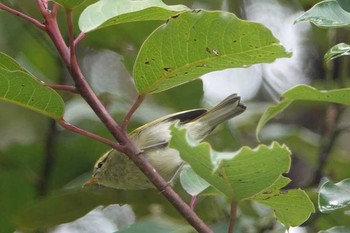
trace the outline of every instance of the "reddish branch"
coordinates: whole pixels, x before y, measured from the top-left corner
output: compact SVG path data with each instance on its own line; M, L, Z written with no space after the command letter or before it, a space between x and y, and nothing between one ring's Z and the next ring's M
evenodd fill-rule
M230 225L229 223L228 233L232 233L234 232L235 222L236 224L237 212L237 202L232 201L231 203L230 216Z
M144 96L140 95L139 94L136 100L126 115L124 119L122 124L122 128L124 132L127 132L127 127L129 123L131 117L137 109L140 106L144 99Z
M0 3L0 9L4 10L21 18L31 23L37 27L42 30L45 30L46 28L46 26L40 22L33 18L23 13L11 8L7 6L2 3Z
M117 143L107 139L98 135L85 130L75 126L67 122L63 119L60 119L58 122L62 127L68 130L82 135L93 139L97 141L101 142L112 147L113 148L120 150L121 150L120 145Z
M76 87L68 85L52 84L45 84L45 86L49 87L55 90L60 90L69 92L74 93L78 93L78 92L76 88Z
M85 33L81 32L75 39L74 42L74 46L75 46L85 37Z

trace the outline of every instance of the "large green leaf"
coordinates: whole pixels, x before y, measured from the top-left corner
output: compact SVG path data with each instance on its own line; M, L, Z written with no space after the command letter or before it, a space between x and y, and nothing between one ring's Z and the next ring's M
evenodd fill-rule
M282 96L282 101L275 105L268 107L260 119L256 131L257 138L260 132L260 131L267 122L276 115L281 112L295 100L314 101L318 101L350 105L350 88L339 89L329 90L330 91L324 90L318 90L310 86L304 85L299 85L292 88L285 92Z
M125 23L140 21L161 20L165 20L178 12L189 10L185 5L179 5L169 6L165 4L160 0L140 0L136 1L134 0L101 0L96 3L91 5L84 10L80 16L79 20L79 24L80 30L86 33L87 32L118 24Z
M167 22L152 33L144 43L141 48L135 63L133 72L136 86L140 94L146 94L160 92L192 80L204 74L212 71L235 67L246 67L253 64L271 62L280 57L288 57L289 55L267 28L260 24L246 21L238 19L234 14L223 12L191 11L193 12L184 12L170 18Z
M325 213L333 211L337 209L343 208L346 206L350 205L350 179L346 179L342 181L335 184L333 182L329 181L325 182L321 187L319 193L319 197L318 202L320 211Z
M343 43L339 43L331 48L324 56L326 61L329 61L336 58L347 55L350 55L350 45Z
M190 139L186 138L186 131L183 129L179 129L174 126L172 128L172 138L170 142L170 147L176 148L180 153L182 159L188 163L196 173L216 189L232 200L237 201L248 198L261 192L266 189L279 180L282 173L288 172L290 165L290 152L286 146L274 142L271 146L259 145L255 150L245 146L236 152L231 152L221 153L213 151L208 143L194 144Z
M55 2L68 9L72 9L79 6L80 5L86 1L87 0L52 0Z
M319 27L326 28L333 28L342 27L350 25L350 13L344 10L339 4L336 0L327 0L319 3L315 5L309 10L299 17L296 22L308 21L314 24Z

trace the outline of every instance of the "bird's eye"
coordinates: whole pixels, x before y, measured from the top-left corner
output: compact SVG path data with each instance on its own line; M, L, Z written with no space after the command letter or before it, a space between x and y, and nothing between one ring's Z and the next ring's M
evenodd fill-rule
M103 162L99 162L97 165L97 168L101 168L103 166Z

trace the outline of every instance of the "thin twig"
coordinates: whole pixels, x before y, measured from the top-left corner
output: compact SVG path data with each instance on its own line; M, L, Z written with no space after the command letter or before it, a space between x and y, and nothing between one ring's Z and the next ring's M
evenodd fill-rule
M230 221L228 231L228 233L232 233L234 232L235 222L236 224L237 212L237 202L233 201L231 203L230 217Z
M57 22L56 15L54 15L50 14L47 10L42 4L42 0L37 0L37 3L41 13L43 16L45 20L46 30L51 39L56 47L60 55L63 60L64 64L66 64L67 67L70 71L70 55L69 50L63 38L61 33Z
M38 0L36 1L39 9L44 18L48 16L50 13L50 12L48 8L48 1L46 0Z
M60 90L69 92L77 94L79 94L78 89L77 91L76 87L69 85L52 84L51 84L45 84L45 86L49 87L55 90Z
M65 56L63 59L66 65L69 70L74 81L77 89L85 100L91 107L97 115L116 139L116 140L120 142L127 141L127 135L125 135L118 124L114 120L107 110L100 101L86 80L80 69L75 53L75 47L71 45L75 42L72 42L74 37L73 32L74 32L73 23L71 12L68 11L67 20L69 31L69 38L71 46L70 47L68 53L69 56ZM60 33L57 23L52 22L51 25L54 27L49 28L48 32L51 38ZM54 42L56 46L59 51L65 48L60 45L64 43L62 36L55 39L57 40L61 40L56 43ZM48 17L47 19L49 22L57 20ZM64 54L61 51L60 54Z
M51 13L55 18L57 16L58 8L59 10L59 5L57 3L53 3L53 5Z
M190 207L193 211L194 210L197 200L197 195L193 195L195 196L192 196L190 203Z
M74 42L74 46L76 46L81 40L85 38L85 34L86 33L82 32L75 38Z
M63 119L60 119L58 122L62 127L70 131L77 133L95 140L103 143L115 149L119 150L123 150L122 146L119 144L108 139L95 134L80 128L71 124L67 122Z
M74 34L73 21L72 10L68 9L66 9L66 17L68 28L69 45L70 57L70 63L72 64L73 62L76 58L74 42ZM71 68L72 70L72 67Z
M42 30L46 30L46 26L42 23L28 15L25 14L14 9L9 7L2 3L0 3L0 9L4 10L21 18L31 23L38 28Z
M136 111L143 101L144 100L144 96L140 95L138 95L137 99L135 101L128 112L124 118L122 125L122 127L123 131L127 132L127 128L130 120L135 111Z

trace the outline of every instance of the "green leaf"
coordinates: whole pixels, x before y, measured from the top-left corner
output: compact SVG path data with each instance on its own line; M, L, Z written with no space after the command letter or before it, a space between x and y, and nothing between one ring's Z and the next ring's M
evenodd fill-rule
M261 130L267 122L285 109L291 104L291 101L286 99L283 99L279 104L271 106L268 107L263 114L260 119L257 126L256 133L256 138L258 139L259 134Z
M280 176L273 184L262 192L263 194L272 193L278 191L278 192L284 187L288 184L289 184L291 180L288 177ZM259 195L262 193L258 194Z
M216 189L232 200L237 201L248 198L261 192L269 187L277 181L282 173L288 172L290 165L290 150L284 145L280 145L275 142L270 146L260 145L254 149L245 146L236 152L230 152L220 153L212 150L208 143L204 143L196 144L186 137L186 131L183 129L179 129L174 126L171 128L172 134L172 138L170 142L170 147L176 148L180 153L182 159L191 165L192 169L200 176Z
M99 205L106 205L115 203L116 199L116 193L111 190L105 190L102 192L88 190L80 188L81 189L65 190L49 196L44 199L34 202L29 205L24 207L22 211L16 216L15 222L18 229L25 231L45 228L72 221L84 215ZM121 199L123 198L119 197L117 198Z
M36 80L29 74L22 71L11 71L0 67L0 100L6 101L32 110L40 113L57 120L63 116L64 110L64 103L62 99L59 94L50 88L46 87L41 83Z
M304 191L297 189L298 190L278 191L270 192L260 194L251 199L261 203L270 206L274 210L277 220L283 224L288 227L293 226L298 226L305 222L315 210L313 205L311 201Z
M225 12L191 11L193 12L184 12L178 15L171 17L168 21L153 32L144 43L141 48L135 63L133 72L136 86L140 94L146 94L160 92L190 81L206 73L227 68L240 67L246 67L253 64L271 62L280 57L286 57L290 56L274 37L269 29L260 24L239 19L233 14Z
M349 55L350 55L350 45L344 43L340 43L334 46L326 53L324 57L327 62L331 60L342 56Z
M318 101L350 105L350 88L339 89L329 90L318 90L310 86L304 85L298 85L285 92L282 96L282 101L275 105L269 106L263 114L259 121L256 131L257 139L261 130L266 123L272 118L281 112L289 106L292 102L296 100L313 101Z
M329 102L347 105L350 105L350 88L339 89L329 90L318 90L315 88L310 86L304 85L298 85L285 92L282 96L286 99L293 100L303 100L316 101Z
M321 231L318 233L349 233L350 231L350 227L346 227L338 226L336 227L334 227L327 230Z
M309 10L299 17L296 21L297 22L307 21L312 23L319 27L324 28L333 28L342 27L350 25L350 13L346 11L340 6L336 0L326 0L319 3L315 5Z
M52 0L55 2L59 4L65 8L68 9L72 9L79 6L79 5L83 4L86 0Z
M197 195L206 189L211 185L202 178L196 174L190 166L187 166L185 165L180 174L180 181L182 186L186 192L192 196L196 196Z
M341 8L348 12L350 12L350 4L349 0L337 0L338 4L342 7Z
M189 10L190 9L183 5L177 5L169 6L165 4L160 0L137 0L139 1L131 0L101 0L96 3L91 5L84 10L80 16L79 21L79 26L81 31L86 33L87 32L98 29L123 23L142 21L161 20L165 20L178 12Z
M118 231L118 233L136 233L145 232L145 228L147 232L158 233L162 233L166 232L173 233L179 232L188 233L193 232L193 228L188 225L181 225L163 217L159 217L161 218L151 218L142 220L136 223L125 229Z
M319 196L318 203L320 211L324 213L330 212L348 206L350 203L350 179L346 179L342 181L334 184L333 182L329 181L325 182L321 187L319 192Z
M31 74L27 71L22 67L13 59L9 56L5 54L0 52L0 68L10 71L21 71Z

